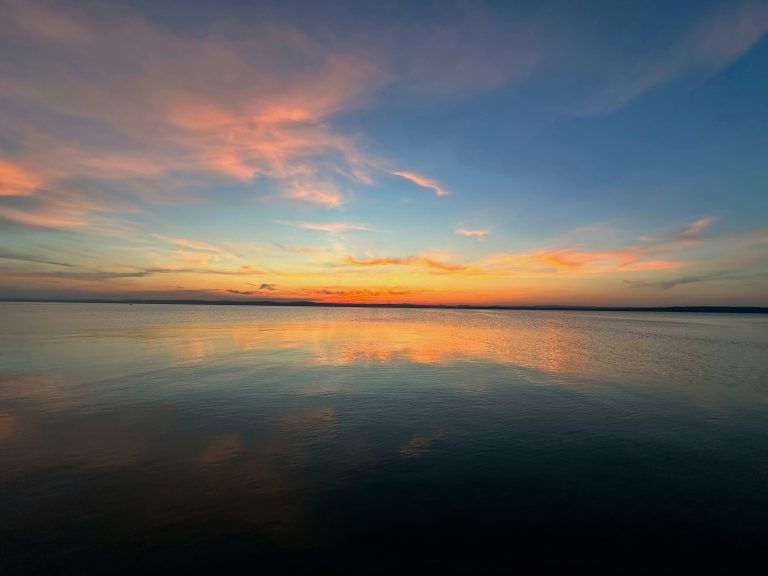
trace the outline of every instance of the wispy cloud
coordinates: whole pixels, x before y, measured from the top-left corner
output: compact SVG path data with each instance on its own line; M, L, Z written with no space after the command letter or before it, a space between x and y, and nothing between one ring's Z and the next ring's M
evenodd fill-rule
M385 69L393 64L379 51L352 50L338 43L324 42L293 28L272 23L241 26L220 23L193 36L154 25L124 6L97 13L66 9L46 1L9 2L0 31L18 54L4 69L4 111L0 113L0 124L8 138L21 144L13 160L0 158L0 196L37 196L25 206L3 205L0 217L27 226L82 229L92 226L91 213L140 212L148 204L205 201L207 189L226 181L258 186L254 193L329 208L338 207L347 201L346 186L372 183L389 172L387 160L367 153L357 137L334 128L334 117L360 104L393 79ZM85 182L108 193L96 198L89 191L77 211L68 205L72 185L78 188ZM441 196L448 193L438 182L405 169L396 174ZM493 66L495 82L506 78L503 68L515 64L505 59L503 67ZM455 48L463 45L451 33L442 40ZM163 58L146 58L146 53L163 54ZM125 45L142 47L125 51Z
M309 291L308 293L317 296L322 301L342 301L346 302L363 301L378 301L407 296L414 292L410 290L397 288L387 289L334 289L324 288L322 289Z
M400 266L423 267L448 272L457 272L466 270L468 266L440 262L427 257L419 256L411 256L399 258L374 258L366 260L360 260L349 255L343 262L348 265L364 267L395 266Z
M0 275L4 276L38 278L60 278L72 280L91 281L105 281L117 279L138 278L143 278L156 275L174 275L178 274L191 275L251 276L265 274L262 270L247 265L234 269L175 267L132 267L127 266L117 270L84 270L50 271L7 269L0 270Z
M511 272L546 272L592 274L626 271L640 271L676 269L686 265L682 262L658 257L656 251L641 247L629 247L612 250L588 250L572 247L550 249L527 253L498 253L485 258L480 263L487 269L507 270Z
M249 276L265 274L265 271L250 265L244 265L234 269L206 268L163 267L155 267L141 269L148 274L173 274L177 273L184 274L204 274L234 276Z
M456 235L475 238L482 240L490 233L486 230L480 229L466 229L460 228L455 231Z
M188 190L229 180L247 184L263 181L289 200L334 208L344 201L338 181L371 185L384 162L363 152L355 138L332 128L331 117L356 105L386 81L386 74L369 60L315 40L297 30L272 24L253 32L231 24L228 35L213 29L193 37L156 27L125 7L91 14L34 1L9 3L0 29L9 43L25 47L4 70L4 108L0 120L5 136L23 144L16 153L21 161L0 160L0 195L31 195L41 187L46 192L26 207L6 206L0 216L24 225L74 228L87 226L89 211L139 210L142 203L175 203L197 200ZM75 217L61 202L64 184L87 180L119 197L122 202L93 203ZM129 43L142 49L124 50ZM151 52L163 58L145 58Z
M44 206L37 206L27 209L10 206L4 206L0 205L0 219L9 221L26 226L47 228L64 229L78 227L84 225L87 221L85 215L88 211L82 210L72 209L57 205L42 207Z
M438 196L445 196L450 193L442 187L438 182L434 180L413 172L407 171L393 171L392 174L408 180L416 185L433 191Z
M26 196L32 194L40 185L40 180L33 173L19 165L0 157L0 196Z
M717 218L709 216L711 217L705 217L686 224L677 234L677 239L690 242L700 240L704 231L717 221Z
M250 296L253 295L262 295L271 292L277 291L278 289L277 285L268 283L255 284L250 282L245 282L250 286L254 286L257 290L250 290L228 289L225 291L234 294Z
M116 200L110 208L108 195L59 190L54 193L46 190L22 197L5 197L7 203L0 203L0 220L27 227L86 232L114 237L128 234L136 230L135 223L117 216L115 212L120 211L124 204ZM125 208L124 212L132 212L130 208Z
M531 262L540 263L561 270L601 270L605 269L626 270L647 270L672 269L680 267L680 262L652 258L652 253L636 247L629 247L617 250L599 251L582 250L575 248L566 248L540 251L530 255Z
M342 195L335 184L329 181L321 182L308 182L296 181L288 185L285 192L286 197L295 200L303 201L328 207L336 207L341 205L344 200Z
M516 276L529 274L538 275L564 274L583 275L592 275L648 271L675 270L686 266L687 262L671 257L674 248L667 245L657 246L632 246L606 250L588 249L578 246L545 249L529 252L500 252L491 254L473 262L462 264L447 263L428 255L421 255L401 257L376 257L365 259L348 256L343 259L343 264L361 267L376 267L399 266L430 269L445 272L460 273L476 276L499 277ZM693 225L694 232L700 232L706 225Z
M273 241L272 243L279 249L283 251L288 252L302 254L314 255L319 254L323 254L327 252L326 249L307 246L291 246L282 244L278 242Z
M688 245L697 244L706 239L706 232L714 223L718 221L718 218L713 216L707 216L684 224L673 230L652 234L639 235L638 240L645 243L665 244L671 247L675 245Z
M208 243L184 238L172 237L160 234L153 234L151 236L165 242L192 250L217 254L228 254L228 252L212 244Z
M149 276L155 272L148 270L130 270L124 271L102 270L68 271L41 271L0 269L0 275L9 277L42 278L53 279L55 278L88 282L95 281L100 282L118 279L137 278L141 278Z
M308 230L332 234L341 234L352 231L371 231L370 227L364 224L344 223L339 222L335 223L321 223L299 222L280 222L280 223L301 228Z
M768 272L748 273L730 270L726 270L679 277L657 281L633 281L625 280L625 283L638 287L647 288L656 288L664 290L668 290L678 286L708 282L723 281L747 281L768 278Z
M445 18L425 19L410 19L408 23L393 29L386 29L387 42L391 44L389 51L397 55L405 69L403 80L408 90L431 95L490 89L521 79L546 62L556 41L554 27L545 23L535 11L518 12L514 18L501 18L484 3L475 2L453 6L449 23Z
M749 50L768 33L768 3L761 0L746 0L725 3L705 16L675 44L671 46L651 60L632 68L583 110L583 114L609 114L660 85L687 74L710 75L729 65Z
M69 14L65 11L54 11L42 2L11 0L6 5L11 9L4 14L7 18L6 27L3 31L13 35L28 34L35 37L63 45L84 45L94 40L92 31L81 23L73 14Z
M640 236L642 244L606 249L590 249L582 244L524 252L501 252L484 257L474 264L474 269L522 274L529 273L544 273L588 275L675 270L691 266L694 262L684 256L686 249L706 241L721 253L729 254L728 250L739 250L742 262L747 254L760 253L765 237L764 231L757 231L747 234L728 237L710 237L707 233L718 217L708 216L683 224L677 228L649 236ZM668 287L666 281L654 282L647 284L662 288ZM685 278L700 278L696 274ZM638 280L637 285L643 284Z
M69 263L53 260L43 257L12 251L4 250L0 250L0 259L14 260L19 261L44 264L67 267L72 267L73 265Z
M268 292L277 290L277 284L269 283L264 283L256 284L249 282L245 282L250 286L256 287L258 292ZM253 292L255 291L250 291Z

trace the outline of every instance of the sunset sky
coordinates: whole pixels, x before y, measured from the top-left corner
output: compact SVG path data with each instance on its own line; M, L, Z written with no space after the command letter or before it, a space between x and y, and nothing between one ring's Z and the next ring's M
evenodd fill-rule
M55 2L0 0L0 297L247 299L463 304L684 305L768 305L768 1L683 1L367 2L215 1Z

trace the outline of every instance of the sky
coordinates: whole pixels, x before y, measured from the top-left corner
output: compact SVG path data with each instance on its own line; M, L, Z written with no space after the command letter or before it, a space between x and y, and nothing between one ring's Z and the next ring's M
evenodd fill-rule
M330 302L526 305L768 305L768 2L760 0L422 2L174 0L121 2L0 0L0 297L278 300Z

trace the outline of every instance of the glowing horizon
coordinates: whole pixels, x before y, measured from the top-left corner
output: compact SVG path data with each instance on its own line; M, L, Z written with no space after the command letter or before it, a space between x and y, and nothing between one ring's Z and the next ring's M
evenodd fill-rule
M0 297L35 298L251 299L424 304L667 306L672 305L768 305L768 175L764 155L768 9L762 2L709 2L672 9L660 2L622 11L601 10L589 3L565 9L569 18L523 4L492 3L448 10L407 2L399 13L371 5L318 2L310 8L253 6L235 0L166 12L141 2L100 3L0 0L4 79L0 89ZM647 27L665 31L648 37Z

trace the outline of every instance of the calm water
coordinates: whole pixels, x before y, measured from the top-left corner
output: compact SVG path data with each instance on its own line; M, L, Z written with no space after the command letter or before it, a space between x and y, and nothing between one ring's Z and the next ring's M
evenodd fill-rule
M334 574L403 573L538 573L556 566L568 573L702 572L761 573L768 536L768 317L744 315L272 308L79 304L0 304L0 573L293 573Z

